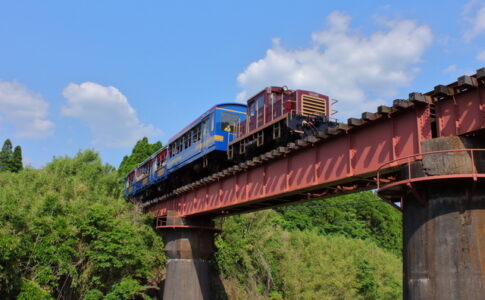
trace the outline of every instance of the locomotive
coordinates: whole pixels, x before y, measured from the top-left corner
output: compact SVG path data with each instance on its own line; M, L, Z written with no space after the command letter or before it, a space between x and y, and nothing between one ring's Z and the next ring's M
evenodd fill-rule
M289 90L286 86L265 88L247 101L247 118L236 125L236 139L229 143L228 154L228 159L237 162L249 159L257 155L300 138L317 134L327 128L336 126L336 122L330 122L330 102L328 96L305 90Z
M316 135L327 128L337 126L336 122L330 120L330 102L328 96L305 90L290 90L285 86L281 87L271 86L262 90L247 100L247 105L236 103L227 103L216 105L203 114L169 140L168 144L157 151L127 174L126 178L125 195L129 198L143 200L167 193L179 187L270 150L301 138Z

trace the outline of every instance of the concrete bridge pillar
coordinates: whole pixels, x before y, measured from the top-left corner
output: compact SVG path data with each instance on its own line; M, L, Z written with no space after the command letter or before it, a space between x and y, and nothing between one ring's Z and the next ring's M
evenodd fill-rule
M401 192L403 197L404 259L404 298L413 300L422 299L430 300L463 299L485 299L485 178L473 178L464 174L485 173L485 153L474 152L474 156L469 152L446 152L428 155L424 155L422 161L413 163L410 168L403 168L403 173L412 173L411 177L419 179L410 183ZM485 148L483 144L485 139L473 138L448 137L429 140L422 144L423 152L454 149Z
M165 252L168 260L166 267L166 276L163 295L163 299L168 300L203 300L214 299L211 289L210 272L209 260L214 252L214 235L217 230L213 226L212 220L208 218L200 219L193 218L189 219L177 217L173 212L169 212L165 224L157 227L163 234L165 241Z

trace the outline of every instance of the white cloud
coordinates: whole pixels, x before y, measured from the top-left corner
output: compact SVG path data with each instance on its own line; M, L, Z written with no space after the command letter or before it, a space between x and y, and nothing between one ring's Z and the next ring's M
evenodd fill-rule
M485 1L481 0L472 0L467 3L464 8L463 15L464 19L470 26L465 33L465 40L469 41L479 35L485 33Z
M47 119L48 103L43 100L42 96L31 91L24 85L15 81L0 81L0 124L5 124L12 125L15 130L14 136L21 138L39 139L51 135L54 129L54 125L51 121Z
M451 64L453 65L450 65L446 68L445 68L444 72L447 73L452 73L456 71L457 69L457 65L455 64Z
M94 137L93 143L97 145L111 147L124 147L132 145L143 136L152 137L158 136L163 132L152 125L146 125L140 122L135 111L129 103L127 99L117 88L110 86L103 86L99 84L91 82L85 82L80 84L71 83L66 86L63 91L63 95L68 101L61 111L63 115L79 119L86 123Z
M367 36L350 27L350 17L339 12L334 12L327 17L327 26L324 30L312 33L312 47L305 49L287 49L281 45L278 38L273 41L273 47L267 50L265 57L250 64L243 72L238 75L238 84L244 89L237 95L237 100L241 101L266 86L271 85L286 85L290 88L297 89L307 89L323 93L339 100L337 107L340 119L359 114L366 110L376 110L375 106L382 101L377 99L387 98L396 94L398 88L409 84L419 70L414 65L419 62L421 57L432 41L432 34L429 26L419 25L414 20L384 21L380 20L379 24L385 25L385 30L379 31Z
M485 62L485 50L484 50L480 52L479 52L476 58L480 61L481 61Z

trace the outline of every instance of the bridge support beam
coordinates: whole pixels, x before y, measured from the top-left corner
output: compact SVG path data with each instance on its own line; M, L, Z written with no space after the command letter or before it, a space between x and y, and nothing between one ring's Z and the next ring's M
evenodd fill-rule
M165 252L168 260L166 267L166 276L163 295L163 299L192 300L203 300L214 299L211 289L210 270L209 261L214 251L214 235L216 231L210 218L200 219L189 219L177 217L173 212L169 212L166 222L163 226L156 227L162 231L165 241Z
M485 292L485 186L484 181L468 178L447 179L416 182L403 195L404 257L404 299L437 299L483 299ZM414 174L419 173L423 176L436 176L454 174L472 173L473 167L481 173L485 171L485 157L481 156L472 158L469 152L449 152L423 156L422 162L414 163L412 170ZM422 143L423 152L454 149L483 148L483 139L451 137L430 140ZM403 173L409 172L403 169Z

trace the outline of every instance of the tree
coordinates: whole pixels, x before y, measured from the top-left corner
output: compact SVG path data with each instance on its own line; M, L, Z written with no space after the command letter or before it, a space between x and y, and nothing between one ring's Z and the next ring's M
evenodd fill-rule
M14 151L12 157L12 162L13 172L17 172L23 169L22 156L22 151L20 146L18 144L14 149Z
M27 169L19 174L5 172L0 177L0 299L46 299L145 299L144 291L160 282L162 272L160 268L164 265L163 244L152 225L152 217L143 215L122 198L116 168L103 163L96 152L89 150L80 152L74 158L56 157L42 169Z
M12 171L13 166L12 165L13 156L12 149L12 144L10 140L11 139L6 139L3 145L2 149L0 153L0 170L3 171Z
M156 151L162 147L162 143L159 141L155 143L150 144L147 137L144 137L136 143L132 151L131 155L124 157L118 169L119 175L124 176L133 168L143 161Z
M402 245L401 213L383 201L378 201L379 199L373 192L369 192L356 193L328 199L314 201L291 207L278 208L277 211L281 213L285 221L283 228L287 230L315 230L324 235L341 235L349 238L364 239L369 239L374 241L380 246L398 255L402 252ZM350 205L341 205L346 203Z

